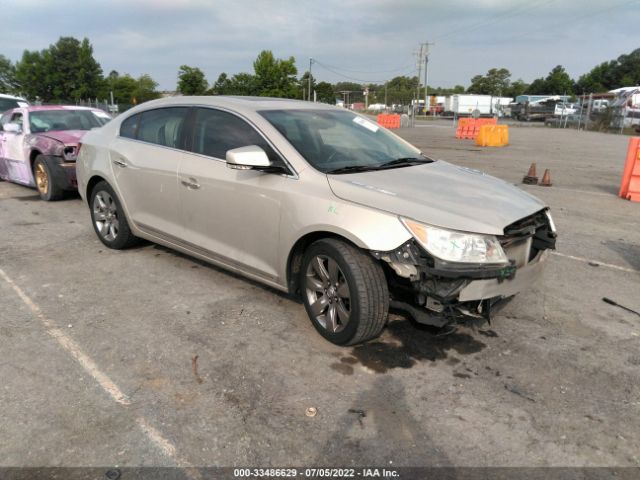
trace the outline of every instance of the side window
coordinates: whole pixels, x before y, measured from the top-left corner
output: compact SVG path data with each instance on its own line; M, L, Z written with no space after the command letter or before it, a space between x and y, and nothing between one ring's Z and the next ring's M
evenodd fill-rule
M251 145L257 145L264 149L269 159L276 164L282 164L281 159L261 135L249 124L235 115L214 109L198 108L195 115L192 152L201 154L221 159L225 159L228 150Z
M138 125L139 124L140 114L136 114L124 120L121 125L120 130L120 136L122 137L135 139L136 137Z
M185 107L172 107L146 111L141 113L137 136L139 140L159 145L175 148L184 148L181 144L181 134L185 121L188 109Z
M23 117L22 113L19 113L17 112L13 114L10 121L11 123L15 123L21 126L22 128L23 124Z
M9 122L11 115L11 113L9 112L7 113L6 113L0 117L0 125L2 125L2 126Z

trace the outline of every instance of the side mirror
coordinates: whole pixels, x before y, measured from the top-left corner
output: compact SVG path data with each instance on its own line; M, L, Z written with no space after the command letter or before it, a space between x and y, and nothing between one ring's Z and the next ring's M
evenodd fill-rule
M20 125L16 123L6 123L3 127L3 131L10 133L15 133L17 134L22 132L22 129Z
M254 145L249 145L251 146L242 147L230 150L226 152L226 161L229 168L242 170L257 169L266 169L271 167L271 163L267 156L266 152L258 146Z

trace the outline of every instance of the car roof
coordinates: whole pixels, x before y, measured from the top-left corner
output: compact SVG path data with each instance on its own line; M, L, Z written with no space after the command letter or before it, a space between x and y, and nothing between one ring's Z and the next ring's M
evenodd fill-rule
M253 112L263 110L287 110L334 109L339 107L331 106L326 104L297 100L278 98L250 96L182 96L168 97L150 101L142 104L135 108L136 111L142 111L153 108L157 108L165 106L176 106L197 105L227 108L241 112Z
M10 99L13 100L26 102L28 101L24 98L16 96L5 94L0 94L0 98Z
M32 106L24 107L24 109L30 112L37 111L65 110L82 110L97 111L101 111L98 109L83 106L63 105L38 105L36 106Z

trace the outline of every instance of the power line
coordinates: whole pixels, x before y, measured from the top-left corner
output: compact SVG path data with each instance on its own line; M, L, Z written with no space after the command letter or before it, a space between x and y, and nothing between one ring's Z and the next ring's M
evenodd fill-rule
M514 8L507 10L488 19L457 29L436 36L433 38L439 40L451 37L451 36L476 30L483 27L496 23L511 17L520 15L524 13L552 2L554 0L546 0L541 3L537 0L529 4L523 4L519 5Z
M410 67L414 67L412 62L411 64L405 65L401 67L388 70L369 71L365 71L345 68L343 67L338 67L326 64L323 65L326 67L331 68L339 71L357 73L368 74L391 73L400 71L404 71Z
M314 63L331 72L339 76L356 82L365 83L384 83L388 80L367 80L350 76L339 72L334 69L315 59L314 58ZM396 76L403 76L410 72L406 72L406 71L401 74ZM409 71L413 73L416 70L413 68Z
M577 21L600 14L606 11L610 11L614 9L625 7L639 2L640 0L632 0L632 1L621 3L617 5L609 6L597 10L593 10L583 15L576 16L571 19L571 25L573 26ZM563 22L551 26L547 26L529 31L520 33L515 35L506 37L506 40L511 40L521 38L533 34L561 27L566 27L567 23Z

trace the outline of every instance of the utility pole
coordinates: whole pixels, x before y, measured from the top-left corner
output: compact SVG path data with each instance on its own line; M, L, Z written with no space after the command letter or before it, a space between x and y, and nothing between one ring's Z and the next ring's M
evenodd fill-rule
M425 77L424 81L425 89L425 115L427 115L430 109L430 106L428 100L428 66L429 46L435 44L426 42L424 43L425 51L424 57L425 69Z
M434 43L426 42L420 43L420 48L419 52L416 52L418 63L418 83L416 91L416 105L419 105L419 100L421 96L420 79L422 75L422 64L424 61L424 100L425 116L428 112L429 107L428 96L428 88L427 84L428 80L428 66L429 46L434 45Z
M312 88L311 89L312 70L313 58L309 58L309 69L308 88L308 101L311 101L311 96L312 96L311 92Z
M418 79L416 91L414 109L414 117L415 115L415 111L418 104L418 100L420 97L420 80L422 73L422 61L424 57L424 51L425 43L420 43L420 50L417 54L418 66Z
M387 83L389 82L385 82L385 110L387 106Z

